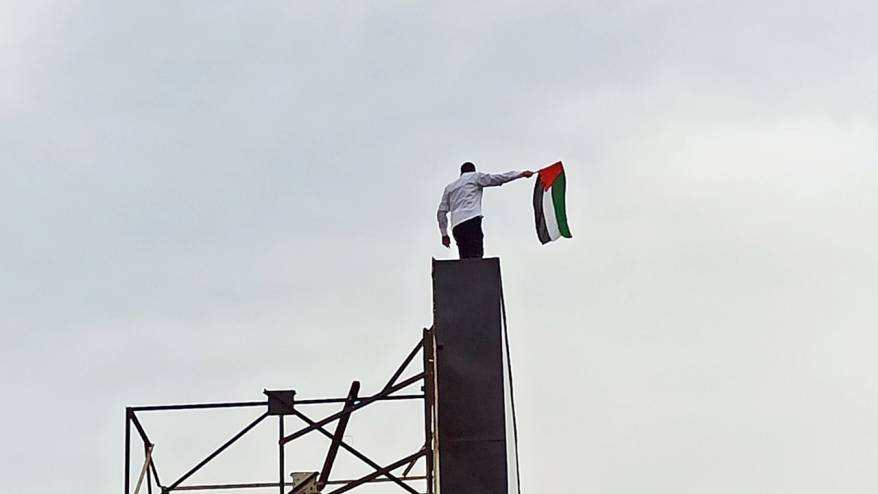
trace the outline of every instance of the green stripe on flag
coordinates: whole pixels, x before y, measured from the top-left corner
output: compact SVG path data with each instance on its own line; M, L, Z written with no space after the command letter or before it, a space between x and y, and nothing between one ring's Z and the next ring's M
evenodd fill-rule
M563 237L572 238L569 228L567 220L565 200L566 184L566 180L565 173L562 172L555 180L551 188L552 199L554 207L559 232Z

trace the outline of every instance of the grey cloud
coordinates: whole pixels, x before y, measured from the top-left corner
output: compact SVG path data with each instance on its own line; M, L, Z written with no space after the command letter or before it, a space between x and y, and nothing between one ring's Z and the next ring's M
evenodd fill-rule
M372 3L207 2L163 3L38 1L0 3L0 329L4 396L10 404L0 414L2 479L11 491L87 485L96 492L119 492L123 409L129 403L255 399L263 387L295 387L307 396L342 393L351 378L377 387L430 321L429 258L451 255L439 245L433 213L442 187L465 159L486 170L535 168L561 158L567 163L573 240L540 246L531 231L530 182L516 182L486 193L487 253L502 256L520 415L523 490L628 492L874 492L875 395L873 359L878 239L870 223L878 210L878 124L874 91L878 70L870 2L638 2ZM160 458L171 470L213 444L245 417L215 418L194 433L166 418L148 424L168 438ZM265 475L258 444L250 444L226 466ZM47 394L74 408L53 433L44 426L60 418L37 405ZM393 452L363 426L356 439L382 456ZM51 475L45 476L44 444L61 443Z

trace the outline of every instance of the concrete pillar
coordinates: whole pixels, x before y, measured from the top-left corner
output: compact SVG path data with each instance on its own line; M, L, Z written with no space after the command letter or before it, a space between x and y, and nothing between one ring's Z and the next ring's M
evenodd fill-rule
M504 392L502 295L499 258L433 261L434 332L437 344L436 361L436 378L438 390L438 468L439 494L508 494L507 448Z

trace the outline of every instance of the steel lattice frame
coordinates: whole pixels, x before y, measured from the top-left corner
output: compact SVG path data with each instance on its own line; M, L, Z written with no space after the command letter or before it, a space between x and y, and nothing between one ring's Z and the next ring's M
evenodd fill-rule
M434 494L435 380L434 376L435 354L435 341L431 330L424 328L422 338L379 393L365 397L359 397L359 382L353 381L347 397L297 400L294 391L275 392L267 391L268 399L264 401L210 403L127 407L125 415L125 494L139 494L145 485L145 494L153 494L154 485L163 494L179 491L202 491L236 489L278 488L279 494L285 494L287 488L296 487L289 481L285 480L284 451L286 445L314 431L321 433L332 441L316 482L325 494L340 494L369 483L392 482L410 494L422 494L410 485L423 482L427 494ZM137 415L147 412L266 407L265 411L179 478L169 483L162 483L152 454L154 446ZM424 430L423 445L421 449L383 467L341 439L352 413L375 403L396 400L423 400ZM270 416L278 416L278 480L274 482L223 484L184 485L185 481ZM375 470L359 479L331 480L330 473L340 447ZM131 467L132 425L141 439L144 452L144 462L134 486L132 486ZM343 404L343 410L317 420L311 418L301 410L304 405ZM398 380L420 352L424 366L419 373L402 381ZM289 435L284 432L284 416L295 416L307 425ZM425 458L425 475L412 476L408 474L420 458ZM421 394L398 394L418 382L423 385ZM337 421L335 432L330 432L325 427ZM278 400L278 393L287 393L288 401ZM401 475L397 476L392 472L406 466Z

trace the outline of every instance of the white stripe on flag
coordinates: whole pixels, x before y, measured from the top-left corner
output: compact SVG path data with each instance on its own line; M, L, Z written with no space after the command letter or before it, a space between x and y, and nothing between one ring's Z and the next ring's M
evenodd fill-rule
M560 233L557 221L554 204L552 197L552 190L550 186L549 190L544 190L542 199L543 203L543 215L545 216L547 231L551 240L555 240L560 237Z

